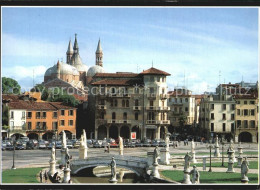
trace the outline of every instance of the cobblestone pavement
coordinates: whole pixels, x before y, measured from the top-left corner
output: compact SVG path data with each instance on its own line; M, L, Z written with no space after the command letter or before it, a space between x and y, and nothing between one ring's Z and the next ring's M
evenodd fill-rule
M15 164L16 168L39 167L48 167L51 154L51 150L35 150L15 150ZM170 147L170 154L173 155L173 163L183 162L183 155L177 155L180 154L184 154L190 151L191 147L190 146L190 142L188 146L184 146L182 141L177 148ZM146 157L147 151L153 151L155 147L141 147L137 148L124 148L124 154L133 156ZM2 151L2 169L11 169L13 162L13 151ZM109 153L104 153L104 148L88 148L88 156L91 157L106 155ZM209 150L206 144L197 143L195 151L200 153L197 157L202 157L203 153L208 154ZM242 143L244 150L242 151L258 151L258 144L248 143ZM78 159L78 149L70 149L69 153L74 159ZM109 155L110 154L118 154L119 152L118 148L111 148ZM59 160L61 155L59 148L56 153L57 155L57 160ZM226 151L228 147L228 143L224 149L226 157ZM235 150L237 151L238 144L235 144ZM256 154L252 156L257 156ZM221 152L221 145L220 150Z

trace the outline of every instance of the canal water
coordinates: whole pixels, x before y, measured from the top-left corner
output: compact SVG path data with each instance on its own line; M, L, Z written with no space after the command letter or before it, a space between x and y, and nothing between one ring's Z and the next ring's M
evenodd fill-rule
M81 183L109 183L109 181L111 178L111 174L109 170L106 167L102 168L94 169L94 175L97 177L85 177L71 176L71 179L74 184ZM125 169L119 168L117 168L117 183L144 183L144 181L140 178L133 172Z

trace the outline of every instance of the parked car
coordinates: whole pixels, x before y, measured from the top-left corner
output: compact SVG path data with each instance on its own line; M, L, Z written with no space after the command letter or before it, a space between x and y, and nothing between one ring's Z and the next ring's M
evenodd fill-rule
M56 144L56 149L61 149L62 147L62 145L61 141L57 141Z
M134 141L130 141L128 146L131 148L137 147L136 146L136 142Z
M67 148L72 149L73 147L72 143L73 142L69 141L67 143Z
M73 147L75 148L79 148L80 146L80 142L81 141L77 140L73 143Z
M55 142L51 142L53 143L49 143L46 148L48 149L52 149L53 146L55 146Z
M166 143L164 141L160 141L159 143L159 147L166 147Z
M93 148L101 148L102 146L102 141L95 141L93 145Z
M1 150L4 151L6 150L6 146L2 146L4 145L2 143Z
M161 141L157 140L153 140L151 144L152 148L153 147L159 146L159 142Z
M25 150L26 148L22 143L20 144L16 144L15 149L18 150Z
M6 150L13 150L14 148L15 147L11 144L7 144L6 146Z
M143 147L151 147L151 140L149 139L145 140L143 143Z
M114 142L113 142L111 143L110 144L110 148L116 148L120 146L116 143Z
M141 141L137 141L135 144L135 147L143 147L143 143Z
M38 145L38 148L41 149L46 149L46 145L44 141L40 141Z
M32 141L28 141L26 144L26 149L32 150L33 149L36 147L34 143Z

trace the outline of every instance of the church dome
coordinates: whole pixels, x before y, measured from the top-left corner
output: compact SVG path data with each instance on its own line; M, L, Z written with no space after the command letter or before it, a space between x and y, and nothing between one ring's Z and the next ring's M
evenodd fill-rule
M52 68L54 67L51 67L47 69L44 75L45 76L51 76L52 72Z
M79 73L76 68L68 64L61 62L59 62L60 66L60 74L75 75L79 75ZM56 74L57 72L57 65L54 65L54 66L46 70L48 71L45 72L45 76L51 76L52 74Z
M103 68L103 67L96 65L91 67L90 67L87 73L88 78L89 77L93 77L96 73L104 73L105 71Z
M75 68L80 72L86 72L87 73L89 69L88 66L84 65L86 64L83 64L79 65L75 65Z

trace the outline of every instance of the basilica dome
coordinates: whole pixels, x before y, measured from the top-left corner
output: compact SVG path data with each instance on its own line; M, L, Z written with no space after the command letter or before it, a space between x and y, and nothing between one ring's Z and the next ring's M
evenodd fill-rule
M96 73L104 73L105 71L103 68L103 67L96 65L91 67L90 67L87 73L88 78L89 77L93 77Z
M74 67L68 64L61 62L59 62L60 66L60 74L75 75L79 75L79 74L78 70ZM45 72L45 76L51 76L52 74L56 74L57 72L57 65L54 65L54 66L46 70L48 71Z

